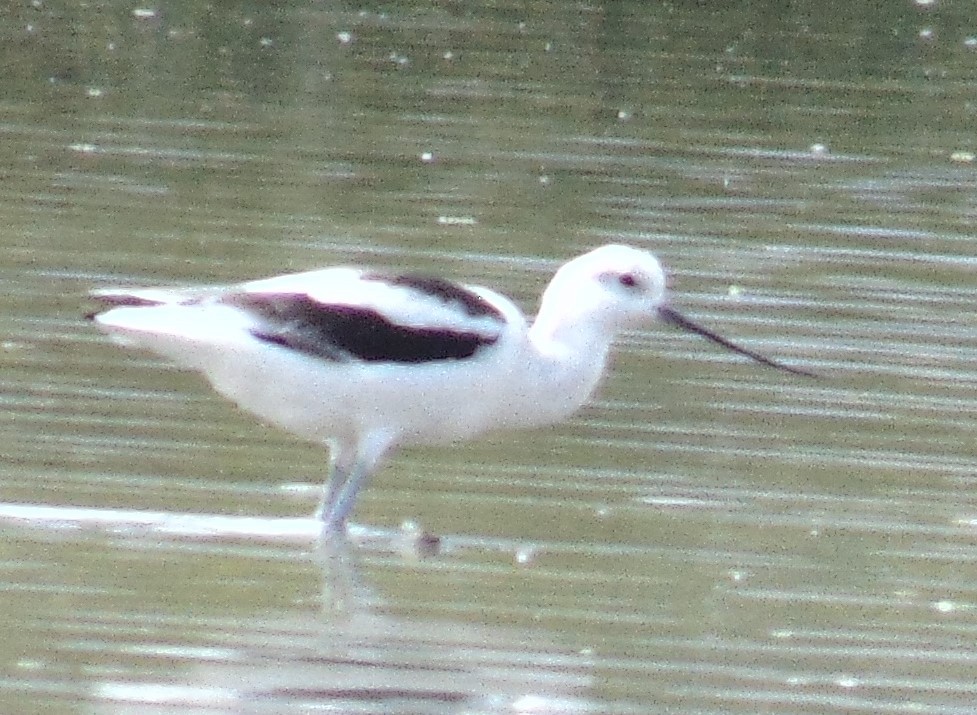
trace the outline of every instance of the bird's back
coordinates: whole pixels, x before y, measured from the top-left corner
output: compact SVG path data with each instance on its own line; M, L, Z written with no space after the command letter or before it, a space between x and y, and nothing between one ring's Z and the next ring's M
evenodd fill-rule
M523 316L509 300L487 289L466 287L438 279L381 273L348 268L332 268L212 289L143 289L100 291L93 295L108 309L92 315L98 326L120 341L161 354L181 366L203 372L219 392L263 418L301 436L320 441L348 438L369 429L385 429L403 435L402 441L440 443L468 437L504 424L506 405L515 406L523 395L506 387L525 356L526 325Z

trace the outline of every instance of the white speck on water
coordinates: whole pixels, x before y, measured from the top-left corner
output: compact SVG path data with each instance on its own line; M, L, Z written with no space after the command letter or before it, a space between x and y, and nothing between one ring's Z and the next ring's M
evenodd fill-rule
M467 216L452 216L442 215L437 217L437 223L440 225L457 226L472 226L477 224L477 220L475 217Z

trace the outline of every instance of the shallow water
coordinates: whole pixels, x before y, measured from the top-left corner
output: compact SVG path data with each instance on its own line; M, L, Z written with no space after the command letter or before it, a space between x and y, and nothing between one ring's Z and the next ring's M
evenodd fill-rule
M2 711L16 712L439 712L970 713L977 695L974 464L977 426L973 134L971 12L949 3L900 5L886 16L838 3L713 7L619 3L609 6L389 4L384 7L242 4L220 11L176 2L158 6L34 4L3 27L8 54L0 114L2 285L0 398ZM493 436L458 448L404 451L376 476L354 515L364 525L349 554L326 558L315 549L308 520L326 461L321 451L258 424L213 395L200 379L112 345L82 320L85 291L99 284L231 281L347 261L426 270L503 288L530 310L556 265L590 247L612 241L650 248L671 268L677 307L748 347L824 375L813 381L758 367L661 325L625 336L600 395L566 425L531 433ZM441 553L419 557L395 529L408 519L443 537Z

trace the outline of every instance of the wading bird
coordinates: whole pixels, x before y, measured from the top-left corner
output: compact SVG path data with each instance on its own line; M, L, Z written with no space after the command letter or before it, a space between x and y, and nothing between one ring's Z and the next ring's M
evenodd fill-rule
M459 284L439 278L360 268L335 267L253 281L227 287L188 289L107 289L92 293L103 306L90 316L98 326L122 342L161 354L180 366L203 373L218 392L264 420L298 436L329 446L332 469L317 513L326 535L342 531L360 489L383 459L398 447L414 444L443 444L471 438L490 430L541 426L566 419L589 398L603 374L613 339L621 331L656 319L695 333L762 364L800 375L811 375L734 344L669 307L665 271L653 254L622 245L606 245L569 261L558 270L543 294L537 315L531 324L511 300L487 288Z

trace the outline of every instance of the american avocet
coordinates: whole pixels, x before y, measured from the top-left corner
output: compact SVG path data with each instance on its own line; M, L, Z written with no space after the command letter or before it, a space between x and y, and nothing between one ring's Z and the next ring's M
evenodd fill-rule
M326 533L342 530L361 487L383 458L401 445L450 443L495 429L532 427L564 420L588 399L602 375L613 338L620 331L655 318L697 334L760 363L800 375L810 375L739 346L697 324L667 305L666 275L658 260L651 253L620 245L607 245L571 260L558 270L544 293L532 326L510 299L483 287L461 285L438 278L346 267L291 274L221 288L102 290L92 294L108 309L91 315L100 327L124 343L152 350L187 368L202 372L218 392L265 420L301 437L329 446L332 468L317 515Z

